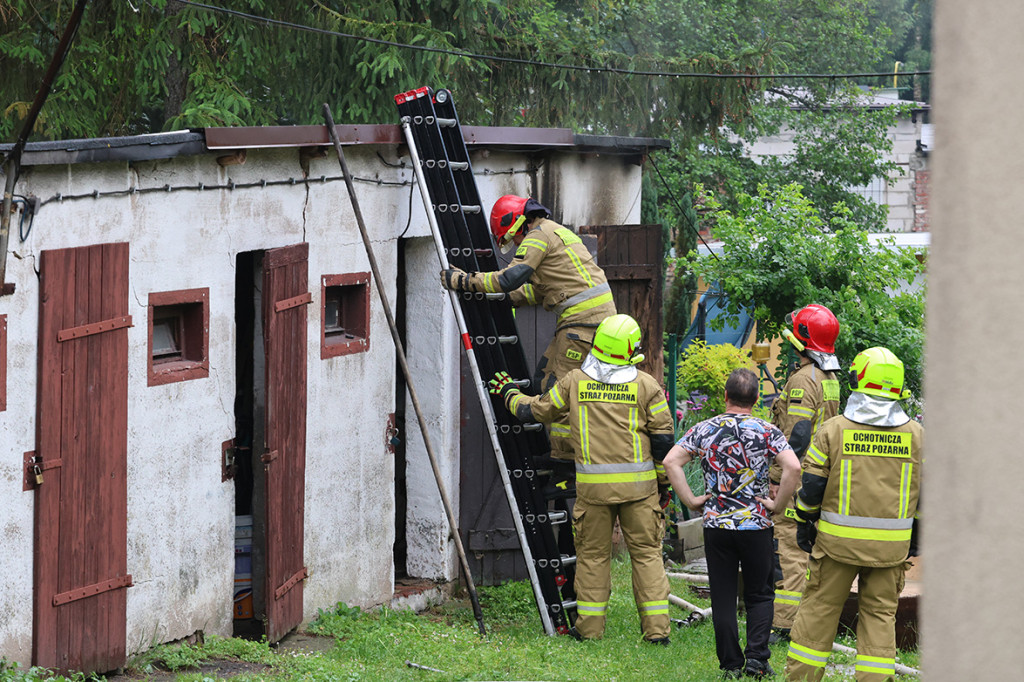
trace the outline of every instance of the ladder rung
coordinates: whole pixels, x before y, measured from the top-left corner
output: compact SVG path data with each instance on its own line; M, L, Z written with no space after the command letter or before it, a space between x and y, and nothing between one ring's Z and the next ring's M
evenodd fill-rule
M573 609L577 608L577 601L574 600L570 601L565 601L560 604L565 609Z
M565 523L568 519L568 512L559 510L560 511L553 511L549 512L549 518L552 524L558 524Z
M475 249L474 252L477 257L493 257L493 250L488 248L489 249Z
M521 478L524 476L528 479L534 478L535 474L535 470L529 469L514 469L510 472L514 478ZM546 522L546 516L545 518L542 522ZM531 523L534 521L530 521Z
M522 426L524 431L529 431L533 432L538 431L542 431L544 428L543 424L537 423L532 423L530 424L526 424Z
M507 295L503 292L498 292L496 293L489 293L485 294L486 300L493 301L497 301L504 300Z
M518 336L514 335L507 335L503 336L498 336L497 339L500 344L516 344L518 341Z
M519 424L502 424L497 426L500 433L506 434L510 433L515 434L520 434L523 430L523 426Z
M469 214L476 214L481 213L481 205L464 205L460 207L464 213Z
M461 248L457 247L450 247L447 251L450 256L457 256L468 257L473 255L473 249L469 247L465 247Z
M438 127L455 127L457 124L457 119L453 118L445 118L438 117L436 120Z
M468 170L469 166L469 162L450 162L450 166L452 170L456 170L463 171Z
M563 566L575 564L577 560L577 556L561 555L561 563Z
M533 382L529 379L519 379L512 382L520 389L524 388L528 388L531 384Z

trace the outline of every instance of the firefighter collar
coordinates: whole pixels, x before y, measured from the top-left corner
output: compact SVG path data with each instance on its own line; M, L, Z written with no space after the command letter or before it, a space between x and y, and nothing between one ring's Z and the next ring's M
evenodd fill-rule
M836 371L840 369L840 365L835 355L814 350L806 349L805 352L808 358L820 369L824 371Z
M638 371L636 366L630 365L617 365L601 361L589 352L581 366L582 371L594 380L608 384L617 384L629 382L636 379Z
M900 426L909 422L910 418L903 410L898 401L874 396L855 391L850 394L843 414L849 420L866 425L885 427L891 427Z

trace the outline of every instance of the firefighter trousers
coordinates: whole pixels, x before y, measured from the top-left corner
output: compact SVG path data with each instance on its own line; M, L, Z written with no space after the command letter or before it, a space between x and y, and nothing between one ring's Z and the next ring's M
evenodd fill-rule
M615 504L597 504L577 498L573 511L573 522L576 539L577 561L575 580L577 603L576 629L584 639L600 639L604 632L607 608L611 590L611 562L612 532L617 518L630 555L633 591L644 638L648 640L668 638L670 624L668 606L669 585L662 557L662 541L664 533L664 516L655 493L643 499Z
M793 625L802 596L809 555L798 546L796 540L796 521L781 513L773 516L776 550L781 576L776 579L775 586L773 627L781 629L790 629Z
M904 584L905 564L889 567L866 567L839 562L815 551L809 560L809 572L803 598L792 631L786 666L786 680L817 682L822 679L838 626L839 619L854 579L858 580L857 654L854 673L858 682L881 682L895 679L895 617L900 593Z
M595 328L591 327L567 327L556 331L544 354L538 364L534 379L538 395L550 390L559 379L573 369L580 367L585 357L591 350ZM573 461L575 458L569 422L565 421L550 424L548 429L551 448L551 458Z

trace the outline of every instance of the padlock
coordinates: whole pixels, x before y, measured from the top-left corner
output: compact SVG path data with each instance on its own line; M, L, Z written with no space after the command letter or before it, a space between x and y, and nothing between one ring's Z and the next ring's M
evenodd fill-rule
M36 485L41 485L43 482L43 475L41 467L38 465L33 465L32 469Z

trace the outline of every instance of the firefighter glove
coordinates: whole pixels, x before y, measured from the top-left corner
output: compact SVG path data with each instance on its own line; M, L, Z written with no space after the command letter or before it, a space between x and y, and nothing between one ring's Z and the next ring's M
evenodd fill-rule
M908 552L908 558L919 556L919 524L917 519L915 518L912 526L912 530Z
M808 553L812 551L816 539L817 529L815 523L800 520L797 524L796 529L796 536L797 544L800 549Z
M508 394L514 391L518 393L519 391L508 372L500 371L495 374L493 379L488 382L488 389L491 394L500 396L503 402L507 402Z
M457 291L467 290L469 277L467 273L458 268L449 268L441 271L440 276L442 285L445 289Z
M671 486L659 486L659 504L662 510L666 509L669 505L671 501Z

